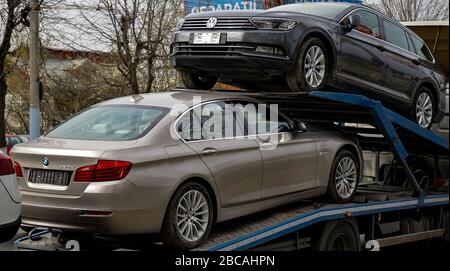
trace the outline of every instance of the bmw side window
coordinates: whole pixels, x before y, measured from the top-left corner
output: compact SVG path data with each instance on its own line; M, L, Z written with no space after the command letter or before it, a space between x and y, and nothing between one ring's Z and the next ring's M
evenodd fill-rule
M434 60L433 56L427 45L426 45L420 40L414 36L412 35L410 35L411 39L416 51L416 54L421 57L431 62L435 61Z
M210 103L202 106L201 115L202 139L207 140L217 139L228 138L236 137L236 124L232 107L224 102L218 103Z
M201 140L201 127L199 119L195 116L194 115L193 110L191 110L188 112L178 121L177 126L177 132L180 136L182 138L186 141L190 141Z
M177 133L186 141L211 140L217 139L232 138L239 136L242 136L242 132L236 122L234 110L230 104L223 102L216 102L202 105L202 106L192 109L179 120L177 126Z
M385 40L390 43L406 50L409 51L409 47L407 38L406 33L403 29L398 26L397 26L392 23L385 20L383 20L383 24L385 32Z
M381 39L383 38L381 34L379 21L377 15L373 13L363 10L357 10L353 12L348 15L359 15L361 19L361 23L353 30L375 37ZM347 18L342 21L348 20L348 16Z
M243 117L243 124L245 128L245 135L269 134L276 133L283 133L290 132L291 128L288 121L282 116L272 111L264 105L260 105L252 103L248 103L246 104L239 104L235 105L236 110L239 112L238 117Z

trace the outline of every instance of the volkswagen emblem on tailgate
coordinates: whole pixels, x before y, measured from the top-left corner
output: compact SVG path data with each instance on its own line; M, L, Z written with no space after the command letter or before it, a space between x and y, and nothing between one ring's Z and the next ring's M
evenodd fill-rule
M42 165L45 167L49 166L49 159L47 157L43 157L42 161Z
M218 19L214 17L210 18L207 22L207 28L213 29L211 28L213 28L217 25Z

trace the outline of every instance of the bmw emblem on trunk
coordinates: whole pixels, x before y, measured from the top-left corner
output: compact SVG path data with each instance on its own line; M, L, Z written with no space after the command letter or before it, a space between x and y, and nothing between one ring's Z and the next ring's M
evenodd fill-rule
M46 157L45 156L42 160L42 165L45 167L49 166L49 159Z
M207 28L213 29L211 28L213 28L217 25L218 21L218 19L214 17L210 18L207 22Z

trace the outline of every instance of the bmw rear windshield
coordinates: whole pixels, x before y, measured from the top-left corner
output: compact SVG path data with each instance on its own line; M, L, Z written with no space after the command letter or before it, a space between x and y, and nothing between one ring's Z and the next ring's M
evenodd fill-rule
M335 19L344 11L351 5L343 3L301 3L299 4L291 4L278 6L268 10L269 11L292 12L307 14L317 16Z
M46 137L51 138L65 139L84 140L113 141L126 141L138 139L148 133L170 110L167 108L150 106L122 105L108 105L106 106L97 106L89 108L77 114L46 134Z

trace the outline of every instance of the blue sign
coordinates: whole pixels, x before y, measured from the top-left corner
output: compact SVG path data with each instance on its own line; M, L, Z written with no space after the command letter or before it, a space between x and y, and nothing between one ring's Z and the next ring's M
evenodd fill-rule
M315 2L346 2L362 4L362 0L184 0L185 14L200 13L208 11L247 10L268 9L275 6L286 4L296 3Z

